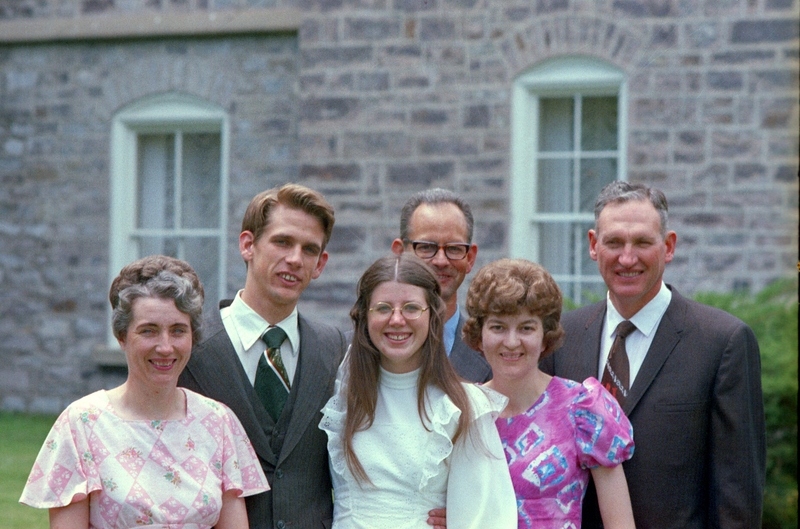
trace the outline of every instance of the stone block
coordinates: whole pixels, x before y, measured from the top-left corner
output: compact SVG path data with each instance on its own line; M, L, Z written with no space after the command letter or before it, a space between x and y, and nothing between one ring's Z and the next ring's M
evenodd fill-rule
M710 72L707 77L707 83L709 88L713 90L741 90L743 86L743 77L740 72Z
M420 138L417 143L419 153L423 155L470 155L479 153L478 138L459 136L444 136L438 135Z
M466 128L485 128L489 127L491 118L489 106L487 105L471 105L465 109L465 115L463 125Z
M400 11L413 12L436 10L439 6L439 0L393 0L392 4L394 8Z
M334 47L301 49L301 64L303 68L334 67L344 66L358 64L366 64L372 58L373 50L372 46L352 46L346 47Z
M671 0L614 0L613 3L614 12L617 17L624 17L629 16L633 18L646 17L669 17L678 15Z
M776 53L772 50L744 50L740 51L732 51L712 54L712 63L729 64L764 63L774 59Z
M778 167L775 171L773 179L779 182L797 183L799 175L798 173L798 165L791 166L783 165Z
M349 40L364 40L373 41L389 39L394 39L400 36L402 27L400 18L346 18L344 21L344 37Z
M449 111L445 109L421 108L422 109L412 110L410 117L411 124L426 125L442 125L448 123L451 119Z
M300 116L303 121L315 122L348 118L352 119L352 115L358 107L359 102L358 99L349 97L331 97L329 98L308 98L300 101Z
M424 42L426 41L445 40L456 38L456 25L455 20L447 17L426 17L419 20L419 39Z
M411 154L411 141L407 134L400 132L375 132L371 133L348 133L344 135L343 142L343 155L348 158L357 158L361 157L372 158L384 156L389 158L406 157Z
M788 127L793 120L797 124L798 98L787 98L783 99L768 100L763 102L760 109L760 124L762 128L769 129L784 129Z
M735 22L732 28L731 43L736 44L766 43L777 42L787 42L796 39L800 36L800 27L795 19L778 19L776 20L750 20Z
M736 164L734 168L734 177L736 182L740 183L744 181L750 182L759 181L763 181L766 177L767 173L767 169L763 164L753 163L743 163L741 164Z
M316 181L346 183L359 181L361 178L360 166L354 162L350 164L333 164L321 165L301 164L299 176L301 181L305 181L304 185L312 186L312 181Z
M451 178L454 170L454 166L453 162L421 162L410 164L390 164L387 168L387 175L389 183L393 186L401 186L406 187L410 186L416 189L432 186L434 182L440 182Z

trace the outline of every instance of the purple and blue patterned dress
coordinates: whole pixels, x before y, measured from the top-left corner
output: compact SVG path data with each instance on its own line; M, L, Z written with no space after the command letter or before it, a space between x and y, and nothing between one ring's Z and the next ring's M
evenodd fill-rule
M554 376L545 391L527 412L510 418L497 418L496 423L506 455L518 504L519 528L554 529L581 528L581 508L591 469L600 466L613 467L631 458L634 448L632 426L616 401L595 378L589 378L582 384Z

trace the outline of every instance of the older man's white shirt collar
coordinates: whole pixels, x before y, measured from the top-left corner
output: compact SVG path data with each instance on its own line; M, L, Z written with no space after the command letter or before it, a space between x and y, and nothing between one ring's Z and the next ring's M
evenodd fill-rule
M672 296L671 292L664 282L662 281L660 289L656 296L641 309L629 320L636 326L637 330L647 337L650 337L655 331L658 324L666 311ZM608 309L607 312L605 332L608 338L612 338L618 324L625 320L616 309L611 301L609 296L607 302Z
M657 329L671 301L672 293L663 281L657 295L633 316L630 321L638 328L625 340L630 370L630 384L632 385L641 367L653 341ZM613 342L618 324L625 320L619 313L607 295L607 308L603 334L601 340L601 349L598 367L598 379L602 378L609 351Z

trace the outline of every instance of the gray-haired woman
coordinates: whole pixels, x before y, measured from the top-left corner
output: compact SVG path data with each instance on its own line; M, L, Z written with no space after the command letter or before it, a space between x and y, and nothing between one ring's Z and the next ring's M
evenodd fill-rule
M113 389L97 391L71 404L58 418L38 456L20 501L35 507L50 509L50 528L123 528L141 525L247 529L248 523L244 497L269 490L267 480L237 417L224 405L177 386L178 376L190 358L193 342L199 338L204 294L198 276L187 262L164 256L149 256L125 266L112 284L109 296L113 311L112 330L126 356L128 375L125 383Z

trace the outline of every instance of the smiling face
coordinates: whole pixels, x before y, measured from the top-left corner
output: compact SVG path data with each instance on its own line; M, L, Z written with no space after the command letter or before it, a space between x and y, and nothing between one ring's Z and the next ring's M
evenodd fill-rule
M177 309L174 300L154 297L142 297L132 301L132 317L126 333L119 340L119 344L126 354L128 369L128 383L138 383L144 386L161 386L165 385L175 387L179 376L191 356L192 336L190 317Z
M492 368L493 379L501 383L532 377L538 372L538 364L543 348L543 326L540 317L532 314L526 309L518 313L510 315L490 315L485 318L481 333L482 351Z
M467 222L463 212L454 203L439 203L435 204L421 204L413 213L410 220L408 234L410 240L433 242L441 246L450 243L467 243L468 233ZM425 260L434 270L442 290L441 295L447 306L449 316L455 312L457 299L457 291L474 264L477 256L477 245L471 244L466 256L459 260L448 259L445 255L444 249L440 248L432 258ZM393 250L398 254L400 249L413 253L412 245L396 239L393 244Z
M240 252L248 267L242 299L253 309L270 323L274 324L286 318L294 309L301 295L312 279L319 277L327 261L328 254L322 250L324 237L323 225L319 219L301 210L277 204L270 213L269 222L257 241L251 231L243 231L240 236Z
M649 201L642 200L607 204L597 219L597 230L589 230L590 257L597 262L599 270L609 290L609 297L614 306L623 317L630 318L655 297L660 288L665 266L673 258L677 235L672 230L661 236L660 218L655 208Z
M402 315L401 310L394 310L388 318L372 311L368 312L367 319L369 338L381 354L381 366L388 371L394 373L407 373L421 366L421 355L420 351L428 336L430 311L426 309L418 319L408 320ZM373 307L378 303L387 303L393 308L398 309L409 302L428 308L424 289L410 284L388 281L377 286L372 294L369 306Z

